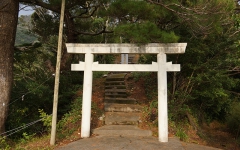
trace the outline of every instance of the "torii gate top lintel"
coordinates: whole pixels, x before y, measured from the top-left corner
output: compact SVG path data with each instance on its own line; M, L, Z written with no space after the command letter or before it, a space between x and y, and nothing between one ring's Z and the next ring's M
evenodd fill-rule
M102 54L118 54L123 53L142 54L157 54L161 53L170 54L178 54L185 53L185 48L186 50L187 43L151 43L142 45L132 44L124 44L126 43L118 44L86 44L72 43L68 43L66 44L68 52L69 53L83 53Z

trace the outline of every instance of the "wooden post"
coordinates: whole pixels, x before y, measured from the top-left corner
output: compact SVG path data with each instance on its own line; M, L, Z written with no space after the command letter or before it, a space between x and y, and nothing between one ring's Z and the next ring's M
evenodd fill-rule
M53 107L52 120L52 125L51 134L50 145L55 145L56 133L57 114L58 98L59 85L60 67L61 58L62 44L63 28L64 18L65 4L65 0L62 0L61 13L60 23L59 30L58 47L57 57L56 68L55 78L54 95Z

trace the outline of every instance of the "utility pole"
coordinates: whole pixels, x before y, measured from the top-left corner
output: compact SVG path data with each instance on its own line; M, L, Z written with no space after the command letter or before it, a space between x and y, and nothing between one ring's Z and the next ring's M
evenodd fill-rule
M50 145L55 145L56 133L57 114L58 98L59 85L60 69L61 56L62 46L63 28L64 18L65 4L65 0L62 0L61 12L60 23L59 30L58 47L57 56L56 69L55 78L54 95L53 107L52 118L52 123L51 136Z

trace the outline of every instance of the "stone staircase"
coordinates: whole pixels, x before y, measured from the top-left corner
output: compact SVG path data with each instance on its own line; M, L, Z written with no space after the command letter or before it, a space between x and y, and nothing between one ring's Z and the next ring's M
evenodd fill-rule
M107 76L105 83L105 98L104 102L105 118L105 126L101 127L98 129L94 129L93 132L94 134L109 135L132 135L147 136L151 136L152 132L151 131L143 130L139 129L137 126L140 120L141 113L142 109L142 106L138 105L136 100L132 98L128 98L129 94L127 91L125 81L125 77L128 73L115 73Z
M128 98L128 96L125 83L125 77L127 73L120 73L118 74L112 74L107 77L105 83L105 99L104 103L105 117L105 124L108 125L136 125L138 124L140 118L141 112L142 107L138 105L136 105L136 100L131 98Z
M133 64L135 62L133 62L135 55L133 54L129 54L128 57L128 62L129 64Z

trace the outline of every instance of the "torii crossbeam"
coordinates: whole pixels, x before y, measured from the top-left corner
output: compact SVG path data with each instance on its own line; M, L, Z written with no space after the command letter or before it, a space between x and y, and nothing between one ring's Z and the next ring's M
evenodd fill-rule
M83 99L82 112L81 137L85 138L90 136L91 105L92 87L92 71L110 71L119 72L123 71L144 72L158 72L158 122L159 142L168 142L168 122L167 99L167 72L174 71L180 71L180 64L173 64L170 62L166 62L166 54L178 54L185 53L187 43L170 43L166 44L156 43L152 43L144 45L126 44L75 44L69 43L66 44L68 52L71 53L85 54L85 62L81 62L78 64L72 64L72 71L84 71ZM127 54L157 54L157 62L154 62L151 64L98 64L98 62L93 62L93 54L120 54L122 53Z

